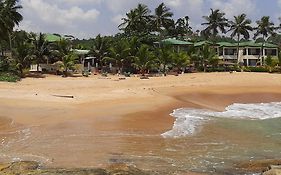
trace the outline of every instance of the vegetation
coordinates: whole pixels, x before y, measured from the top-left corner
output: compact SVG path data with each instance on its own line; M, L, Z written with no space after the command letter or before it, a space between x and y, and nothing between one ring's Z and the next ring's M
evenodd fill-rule
M211 71L242 70L237 65L227 68L220 66L217 52L211 45L216 42L237 42L237 53L238 53L241 41L246 41L250 39L251 32L254 31L254 38L263 43L262 48L267 41L281 46L281 35L275 34L280 26L276 27L269 17L265 16L256 22L256 27L253 27L251 20L247 18L246 14L234 16L232 21L227 19L225 13L217 9L211 9L210 14L202 17L204 21L202 24L205 28L201 31L198 30L194 31L190 24L190 20L189 16L185 16L175 19L173 13L169 7L162 3L153 10L149 9L147 5L143 4L138 4L136 8L131 9L125 16L119 26L120 32L114 36L103 36L99 35L94 38L86 40L75 39L71 40L62 38L58 41L50 42L46 39L46 35L41 33L37 34L14 30L15 26L19 25L23 18L19 11L22 7L19 4L17 0L0 0L0 76L0 80L13 81L25 76L25 70L33 64L37 64L37 71L39 71L39 65L43 63L48 64L53 64L60 63L62 69L65 76L69 75L70 70L74 70L77 63L83 63L81 57L75 54L74 49L85 49L90 50L88 56L94 57L94 66L98 65L99 71L107 67L115 67L119 73L123 74L132 73L139 73L143 75L150 73L161 73L165 75L170 71L174 71L178 73L185 71L186 67L192 67L198 71ZM264 58L263 62L265 66L257 68L242 68L246 71L278 71L281 64L281 54L277 57L270 57ZM206 43L196 47L189 46L188 50L175 46L175 47L161 43L162 39L175 38L186 41L195 42L208 40ZM229 33L229 37L220 35Z

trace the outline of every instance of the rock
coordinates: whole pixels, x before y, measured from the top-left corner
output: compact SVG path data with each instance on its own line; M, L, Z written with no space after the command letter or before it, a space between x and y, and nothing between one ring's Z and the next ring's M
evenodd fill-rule
M241 169L243 169L249 172L264 172L268 170L268 167L270 167L270 165L281 165L281 160L267 159L265 160L259 160L247 162L243 162L237 165L236 168Z
M17 162L5 164L0 164L0 174L3 175L150 175L150 173L145 172L137 168L132 166L128 166L125 164L116 164L112 165L106 169L95 168L91 169L62 169L56 168L54 169L50 168L40 167L38 162L28 161L19 161L21 162Z
M281 175L281 166L279 165L271 165L270 168L271 169L263 173L263 175Z
M263 175L281 175L281 169L271 169L271 170L264 172Z

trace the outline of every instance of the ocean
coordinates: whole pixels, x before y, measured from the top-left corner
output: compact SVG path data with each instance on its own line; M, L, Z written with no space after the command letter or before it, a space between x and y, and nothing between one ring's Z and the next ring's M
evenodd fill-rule
M80 123L74 120L54 126L47 127L37 126L26 127L14 125L13 121L8 120L2 127L0 134L1 143L0 146L0 162L7 162L25 160L32 160L41 162L44 166L73 168L82 167L103 167L109 164L123 163L137 167L144 170L152 171L156 171L162 174L178 174L191 171L195 172L211 174L239 174L237 173L246 174L236 166L242 162L249 162L257 160L274 159L281 159L281 103L275 102L273 103L245 104L234 104L226 107L225 111L221 112L199 109L183 108L174 110L171 115L176 119L172 129L162 134L153 134L140 130L129 129L124 131L117 129L113 131L109 130L100 131L95 129L95 124L87 121ZM118 125L117 121L111 121Z

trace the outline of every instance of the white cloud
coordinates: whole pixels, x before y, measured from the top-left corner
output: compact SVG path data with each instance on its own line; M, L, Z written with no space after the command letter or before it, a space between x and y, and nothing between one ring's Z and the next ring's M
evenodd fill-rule
M23 12L24 20L20 27L21 28L27 30L32 30L38 32L40 31L45 32L55 32L65 34L73 34L78 31L82 35L81 30L81 26L87 26L91 27L97 19L100 14L99 10L93 9L86 11L81 8L77 6L73 6L67 9L66 8L62 8L55 4L48 3L42 0L23 0L21 1L23 8ZM86 36L79 36L84 37Z
M246 4L245 1L246 0L226 0L228 1L222 0L209 0L212 8L219 9L226 13L226 17L229 18L234 18L232 17L243 13L244 13L250 16L254 15L253 14L258 12L257 6L256 5L256 1L252 0L247 0Z

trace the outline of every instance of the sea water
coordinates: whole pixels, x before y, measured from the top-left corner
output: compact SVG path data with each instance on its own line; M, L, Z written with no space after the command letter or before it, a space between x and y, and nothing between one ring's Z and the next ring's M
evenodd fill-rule
M80 124L75 121L68 121L62 125L46 127L38 126L23 126L14 126L11 120L8 123L8 129L0 130L0 162L6 162L22 160L29 160L38 161L44 165L50 166L71 168L90 167L102 167L113 163L124 163L135 166L141 169L161 172L158 174L183 174L190 171L201 172L206 172L212 174L238 174L235 169L236 165L242 162L249 162L253 160L276 159L281 159L281 103L277 102L273 103L245 104L234 104L227 107L224 112L219 112L208 110L183 108L175 110L171 115L176 118L172 129L160 135L153 132L131 129L122 130L122 127L113 131L97 131L91 122ZM116 118L116 126L120 119Z
M175 110L171 115L176 118L173 129L162 134L162 137L171 142L169 150L175 150L175 154L183 156L175 156L178 161L179 165L187 167L189 166L189 170L211 172L223 171L223 169L233 168L237 163L245 161L272 159L281 159L281 102L273 102L271 103L245 104L240 104L236 103L227 107L224 112L217 112L209 110L184 108Z
M183 109L185 108L175 110L171 115L176 118L174 125L172 130L161 135L164 137L181 137L189 135L195 134L196 130L200 129L200 126L205 122L214 119L218 118L248 120L264 120L277 118L281 118L281 103L277 102L273 102L271 103L247 104L240 104L236 103L227 107L224 112L216 112L208 110L196 109Z

